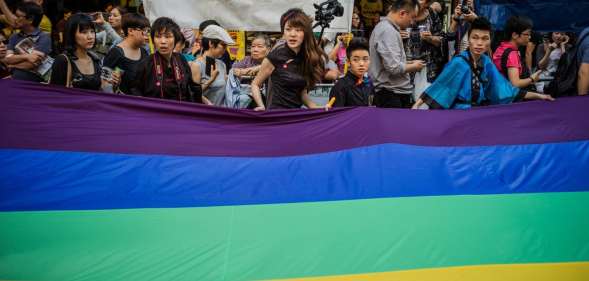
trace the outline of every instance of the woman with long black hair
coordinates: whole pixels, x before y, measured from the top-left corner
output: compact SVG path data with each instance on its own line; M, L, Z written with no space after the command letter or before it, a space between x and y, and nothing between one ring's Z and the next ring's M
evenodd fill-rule
M64 53L56 57L55 61L52 67L52 72L50 80L50 84L83 89L94 90L100 90L103 84L101 77L101 61L95 54L90 51L95 45L96 39L95 25L91 17L85 14L78 13L70 17L66 23L64 38ZM116 84L120 78L117 74L114 74L110 82Z
M314 103L307 94L322 78L324 71L324 62L328 59L314 38L312 27L312 19L300 9L290 9L281 16L280 24L284 42L276 46L263 61L260 70L251 85L253 98L257 106L255 110L260 111L266 109L260 92L261 84L270 77L268 100L267 104L270 109L296 109L304 105L308 108L322 108Z

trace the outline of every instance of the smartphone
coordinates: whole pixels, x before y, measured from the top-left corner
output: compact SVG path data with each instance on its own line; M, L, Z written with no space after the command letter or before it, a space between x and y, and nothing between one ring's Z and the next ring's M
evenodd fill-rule
M211 72L212 68L215 63L215 59L207 56L205 57L206 61L205 74L210 77L211 76Z

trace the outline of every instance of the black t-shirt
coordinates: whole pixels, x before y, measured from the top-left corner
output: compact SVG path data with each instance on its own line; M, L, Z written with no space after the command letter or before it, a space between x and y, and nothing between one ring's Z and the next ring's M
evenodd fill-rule
M71 66L71 83L73 88L92 90L101 90L101 66L100 59L95 55L91 53L88 53L93 62L94 70L94 74L87 75L80 72L75 62L77 59L75 56L67 55ZM66 54L56 56L52 69L50 84L66 86L68 76L67 78L68 61L65 56Z
M118 46L114 46L109 52L104 59L103 66L111 68L113 70L118 67L124 71L119 88L120 91L124 93L128 93L131 86L132 82L137 79L138 70L143 61L149 56L147 52L144 48L140 48L141 56L139 60L134 60L127 58L124 54L124 50Z
M271 101L270 108L294 109L299 108L303 105L301 93L306 87L306 82L304 78L301 74L301 69L303 61L302 53L296 54L285 44L283 44L278 46L268 54L267 59L273 64L275 68L270 77L271 81L271 85L270 89L271 93Z
M374 87L371 81L367 79L360 79L349 71L346 75L337 82L331 90L329 98L336 98L334 105L334 107L354 106L369 106L369 96L374 95Z

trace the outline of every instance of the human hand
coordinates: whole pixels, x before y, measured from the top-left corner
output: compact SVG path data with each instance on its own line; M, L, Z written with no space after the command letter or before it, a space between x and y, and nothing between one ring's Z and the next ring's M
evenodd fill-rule
M410 36L409 32L408 32L405 30L401 30L400 33L402 39L408 39Z
M561 46L564 45L568 44L569 40L570 42L570 37L568 35L564 35L564 39L562 43L561 41Z
M118 71L113 71L112 74L110 83L113 85L119 85L121 81L121 73Z
M428 42L431 42L432 38L432 33L429 31L425 31L420 33L421 39Z
M426 65L424 61L420 60L414 60L416 61L411 61L408 65L411 71L408 72L417 72L422 70Z
M454 11L454 15L453 15L452 19L457 20L462 16L462 5L460 4L458 5L457 5Z
M539 79L540 74L544 71L541 70L539 70L537 71L530 76L531 78L532 80L533 78L533 82L540 80Z
M41 53L37 51L33 51L33 52L27 55L26 56L26 60L32 64L36 66L40 64L44 58L44 54Z
M471 22L478 18L478 16L474 11L470 10L470 13L464 15L464 20L468 22Z
M93 14L94 20L94 22L98 25L102 26L105 22L105 20L102 13L101 12L97 12Z

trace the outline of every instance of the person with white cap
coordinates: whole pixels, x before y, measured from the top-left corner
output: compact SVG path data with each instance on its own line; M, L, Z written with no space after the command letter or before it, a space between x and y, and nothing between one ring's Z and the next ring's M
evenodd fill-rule
M202 90L202 95L214 105L221 106L224 104L225 92L227 77L226 65L220 59L226 51L227 45L236 44L230 36L223 28L217 25L208 25L202 32L202 44L203 53L194 63L190 63L194 82L200 83Z

